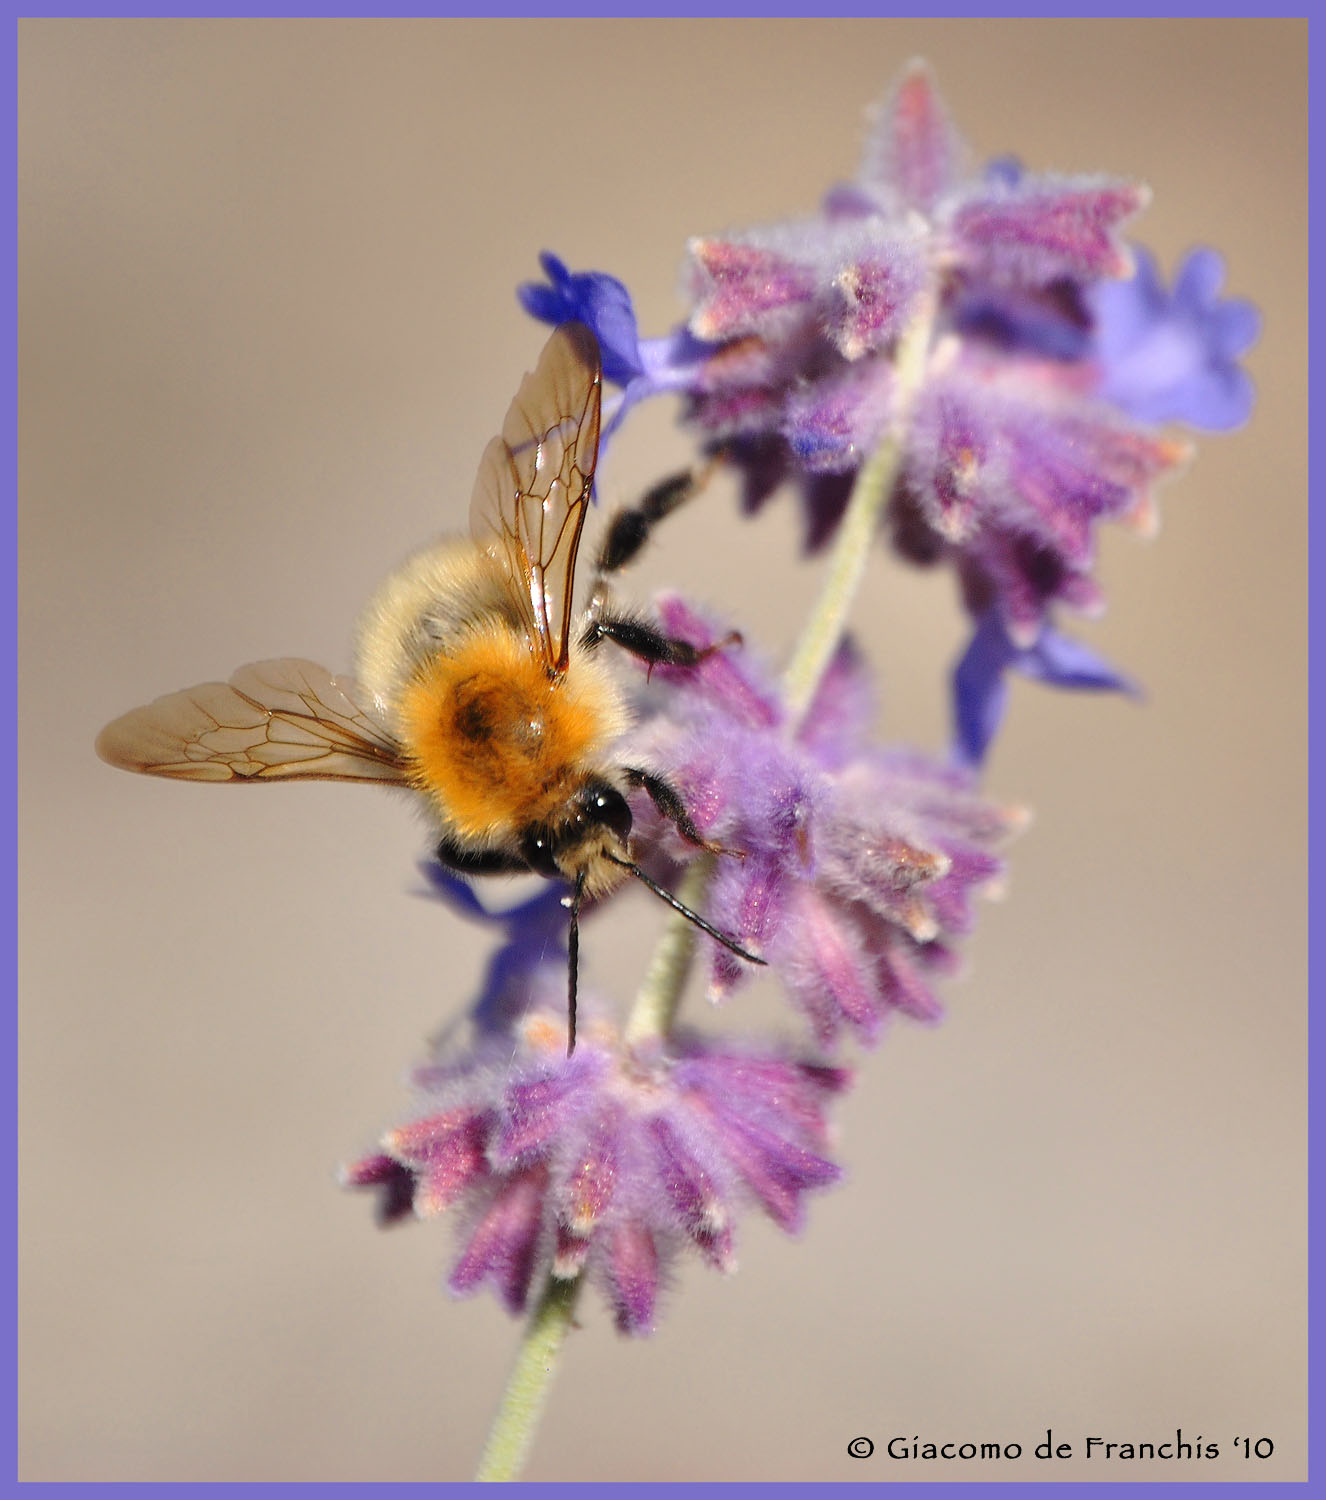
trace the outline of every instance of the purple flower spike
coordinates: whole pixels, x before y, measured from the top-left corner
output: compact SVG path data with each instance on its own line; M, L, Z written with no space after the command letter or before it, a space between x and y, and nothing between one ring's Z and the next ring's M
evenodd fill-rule
M389 1134L382 1143L395 1160L415 1173L414 1210L422 1218L440 1212L462 1195L471 1184L487 1172L484 1148L490 1122L464 1109L454 1109L426 1117Z
M727 1207L709 1174L701 1163L687 1151L674 1126L664 1118L650 1122L650 1133L656 1152L656 1169L674 1206L692 1239L705 1257L720 1270L729 1271L734 1268L733 1241Z
M855 469L879 442L890 414L891 368L883 361L874 361L844 370L837 377L814 384L788 397L781 431L791 450L807 472L840 472Z
M925 266L914 245L904 242L888 245L867 242L833 277L832 292L826 312L826 328L834 345L847 360L855 361L892 343L902 332L925 282Z
M744 648L717 651L692 673L654 672L672 691L626 741L632 762L666 770L704 836L744 855L719 859L710 885L706 917L769 963L824 1046L845 1028L872 1044L892 1010L931 1020L939 1010L928 977L952 969L954 956L945 939L970 927L972 893L994 888L1003 868L993 849L1023 818L981 801L966 774L915 755L869 749L870 708L867 672L849 645L838 652L800 729L793 728L776 689ZM636 814L658 878L670 882L694 852L645 805ZM667 633L705 649L725 632L675 598L664 598L658 609ZM717 944L710 943L710 999L725 1000L750 977L751 967ZM761 1180L770 1212L781 1212L778 1184Z
M1016 372L1002 371L986 357L956 361L921 395L900 485L890 505L889 518L899 550L927 563L946 556L953 560L973 615L997 605L1020 644L1034 641L1054 603L1089 614L1100 607L1093 573L1096 525L1103 519L1119 520L1144 533L1154 529L1153 486L1187 457L1188 445L1146 432L1121 420L1112 410L1064 392L1070 377L1062 366L1024 361Z
M797 485L807 517L806 547L813 551L837 529L856 473L909 410L888 516L895 547L909 562L952 564L973 617L997 606L1020 645L1035 640L1055 606L1091 614L1103 605L1094 574L1097 525L1121 519L1145 530L1153 516L1149 490L1187 451L1144 426L1176 419L1213 429L1237 425L1250 410L1253 390L1236 361L1256 337L1257 315L1247 304L1218 301L1222 266L1212 251L1192 256L1167 297L1149 260L1123 243L1124 225L1149 199L1146 187L1102 176L1038 173L1004 157L977 172L924 64L913 63L876 114L856 180L828 193L817 216L690 239L683 281L692 304L682 335L636 342L635 373L606 426L613 429L633 402L667 389L687 395L686 418L743 478L745 509L753 512L784 481ZM907 361L908 389L898 390L899 350L924 355ZM557 285L579 284L558 262L546 262ZM569 291L556 305L561 313L589 299Z
M1172 294L1166 293L1155 260L1141 248L1135 252L1136 271L1130 280L1097 286L1091 298L1096 318L1093 353L1100 369L1100 395L1139 420L1152 423L1179 421L1205 431L1227 431L1247 421L1255 398L1252 381L1235 361L1252 347L1260 333L1260 315L1252 304L1239 300L1219 300L1225 273L1222 258L1212 249L1195 249L1177 272Z
M417 1119L386 1134L382 1150L345 1170L345 1184L379 1191L383 1222L411 1208L423 1217L450 1206L461 1218L463 1244L448 1284L460 1296L488 1286L513 1313L527 1305L532 1288L549 1273L565 1278L585 1273L599 1285L623 1333L648 1334L656 1321L659 1292L669 1263L687 1248L721 1271L734 1269L735 1225L747 1207L762 1207L780 1226L793 1231L803 1222L805 1193L837 1182L841 1171L823 1153L828 1141L827 1104L851 1081L848 1072L801 1060L785 1050L680 1034L643 1052L632 1052L582 995L580 1043L571 1059L565 1056L565 970L555 963L534 979L534 994L524 1018L504 1039L481 1031L468 1054L440 1056L414 1075L423 1108Z
M400 1221L412 1214L415 1182L414 1174L393 1158L384 1154L373 1154L343 1168L339 1176L343 1186L354 1188L372 1188L378 1190L377 1216L380 1224L386 1226Z

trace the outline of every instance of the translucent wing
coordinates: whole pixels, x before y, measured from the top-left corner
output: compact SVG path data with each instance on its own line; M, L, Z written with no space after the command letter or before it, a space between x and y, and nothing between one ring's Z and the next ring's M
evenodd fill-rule
M312 662L282 658L241 667L227 683L212 682L166 696L115 719L96 740L97 753L110 764L129 770L188 780L255 782L291 778L380 781L404 780L400 747L366 704L373 700L351 677L335 677Z
M596 460L600 425L601 373L599 349L593 333L581 323L558 326L546 344L534 372L526 376L508 412L500 437L494 438L483 455L471 502L471 528L476 541L495 557L507 572L513 597L551 674L559 675L567 669L575 562Z

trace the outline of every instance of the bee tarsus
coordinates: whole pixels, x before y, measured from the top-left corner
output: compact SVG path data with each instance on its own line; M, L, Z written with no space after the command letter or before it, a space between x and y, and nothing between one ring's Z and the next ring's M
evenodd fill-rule
M670 821L684 840L693 845L715 854L739 853L705 839L691 817L680 794L662 777L641 768L623 767L621 772L628 784L645 790L659 814Z
M605 640L611 641L652 667L662 665L686 667L695 666L731 643L729 637L704 649L665 634L650 622L635 616L606 613L590 620L581 637L581 644L590 650Z

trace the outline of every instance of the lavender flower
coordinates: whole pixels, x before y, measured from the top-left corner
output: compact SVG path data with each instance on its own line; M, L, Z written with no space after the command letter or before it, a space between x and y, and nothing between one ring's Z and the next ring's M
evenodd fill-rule
M470 1020L479 1029L502 1035L523 1015L527 1003L531 978L549 959L567 952L568 918L560 883L542 883L536 893L506 908L493 909L481 902L469 881L436 862L425 862L420 867L431 888L430 893L467 919L500 931L503 940L490 958L481 990L470 1010ZM595 908L587 904L586 915Z
M673 687L667 701L627 741L633 758L665 769L704 835L743 855L720 857L710 890L709 919L766 958L825 1045L845 1027L873 1043L886 1016L895 1009L928 1021L940 1013L929 977L956 967L951 939L971 928L973 893L993 889L1003 867L992 846L1022 823L1022 815L980 800L966 771L939 766L912 752L871 750L867 743L872 715L868 676L853 648L841 648L799 729L793 726L778 691L744 648L714 654L695 670L655 669L654 678ZM661 601L660 615L669 633L703 649L724 633L673 597ZM710 946L710 995L725 999L747 976L747 968L716 944ZM640 822L655 859L687 860L694 852L664 827L650 827L643 807ZM676 874L659 864L663 879Z
M533 316L552 325L570 321L584 322L595 334L601 347L604 379L624 387L616 397L605 397L601 446L612 437L633 405L649 396L687 388L699 367L715 350L680 327L662 339L641 340L629 292L617 278L600 272L572 273L558 257L545 250L539 260L548 282L523 284L516 292L523 308Z
M547 283L528 283L518 289L518 298L527 313L554 326L566 322L579 321L592 329L599 343L604 379L624 386L644 373L635 312L627 289L618 279L599 272L572 273L558 257L546 251L540 255L540 265L548 279Z
M1261 320L1253 304L1240 300L1220 301L1219 291L1224 279L1223 259L1212 249L1193 250L1176 274L1173 292L1167 295L1154 260L1145 250L1137 249L1135 274L1129 281L1099 284L1091 293L1095 324L1092 353L1100 368L1099 394L1141 421L1152 423L1179 421L1199 429L1219 432L1241 425L1250 415L1254 397L1251 380L1235 361L1257 341Z
M1009 635L996 611L990 611L979 621L969 643L953 672L954 755L959 764L979 767L1006 713L1008 690L1005 674L1011 669L1028 678L1078 690L1119 691L1138 697L1138 687L1081 643L1045 627L1031 646L1018 646Z
M745 1208L758 1206L789 1233L800 1229L806 1192L838 1181L841 1171L823 1153L830 1140L825 1111L828 1100L848 1086L848 1072L799 1059L786 1051L678 1033L665 1044L632 1051L588 1004L580 1044L572 1058L565 1057L564 969L552 964L531 980L529 1011L506 1037L485 1034L460 1058L438 1057L413 1075L421 1112L385 1136L382 1150L351 1165L343 1174L347 1186L376 1188L383 1221L454 1210L463 1224L463 1244L448 1285L459 1296L489 1286L512 1312L521 1310L546 1275L572 1280L583 1272L599 1285L623 1333L646 1334L654 1328L665 1270L687 1248L723 1272L734 1269L736 1224Z

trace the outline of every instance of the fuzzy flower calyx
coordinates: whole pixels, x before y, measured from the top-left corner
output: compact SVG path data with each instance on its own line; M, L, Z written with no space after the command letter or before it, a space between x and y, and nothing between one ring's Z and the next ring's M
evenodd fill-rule
M684 674L658 667L653 679L671 684L670 696L629 738L629 753L639 761L664 767L702 833L742 856L719 856L709 890L708 919L767 960L809 1022L819 1043L827 1046L845 1027L872 1043L893 1010L932 1020L940 1013L931 978L956 967L953 940L972 926L974 893L995 890L1004 865L994 849L1026 816L980 799L969 774L911 752L874 750L868 743L872 710L867 669L849 645L839 650L800 726L793 723L778 689L745 648L723 650ZM703 649L722 637L722 630L675 598L664 598L659 611L668 633ZM748 976L750 968L717 944L710 944L710 998L723 1000ZM694 851L661 826L650 841L660 879L676 879L667 862L687 860Z
M387 1133L380 1150L345 1169L346 1185L377 1188L382 1221L452 1211L462 1222L462 1247L448 1284L458 1296L489 1286L512 1312L519 1312L548 1274L565 1279L585 1274L601 1288L623 1333L651 1332L666 1267L685 1248L720 1270L734 1269L736 1225L744 1209L756 1205L790 1233L802 1225L804 1193L837 1182L841 1170L823 1154L830 1141L825 1106L850 1081L846 1071L798 1059L786 1051L678 1033L664 1045L632 1050L588 1006L576 1053L565 1056L564 969L553 965L534 983L535 1003L508 1036L484 1035L461 1057L439 1057L413 1076L421 1110L411 1122Z

